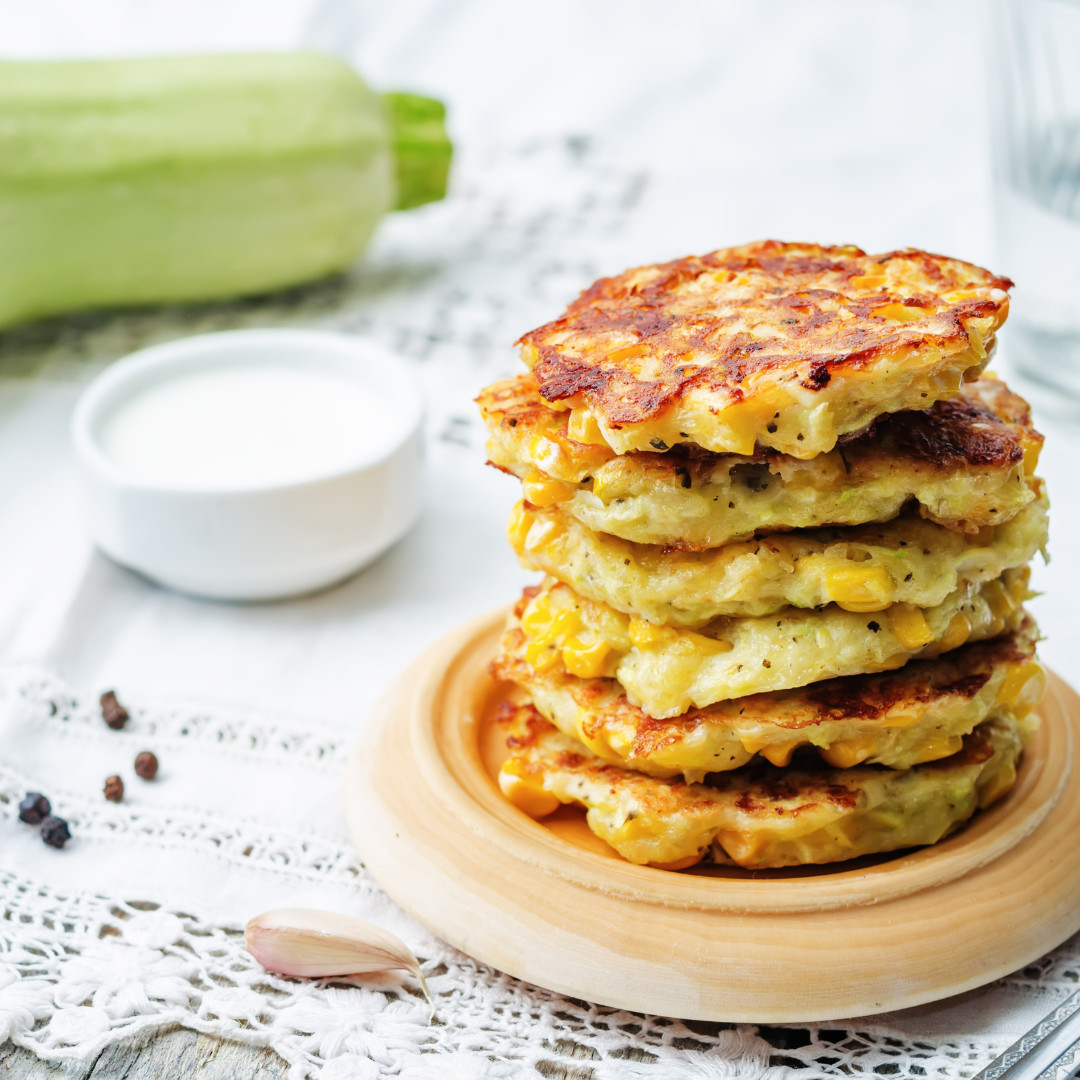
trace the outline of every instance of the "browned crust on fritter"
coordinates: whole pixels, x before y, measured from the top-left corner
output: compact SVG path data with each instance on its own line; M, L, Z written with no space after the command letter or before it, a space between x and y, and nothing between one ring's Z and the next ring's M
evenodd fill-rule
M951 399L937 402L926 411L908 411L879 417L864 433L839 440L845 446L874 445L896 457L930 464L945 471L964 466L1008 467L1019 463L1024 455L1022 439L1041 444L1044 437L1033 428L1029 405L998 379L986 375L961 387L961 393Z
M542 591L543 585L539 584L528 586L524 588L521 595L515 604L512 610L515 617L520 620L524 614L524 612L530 601L536 597Z
M882 415L861 432L841 438L838 450L846 462L856 462L859 455L887 455L891 460L918 463L922 468L948 473L964 468L1009 469L1023 460L1025 444L1041 445L1044 437L1033 427L1029 404L995 377L985 374L962 385L958 395L925 409ZM555 413L543 402L532 375L524 374L489 385L476 399L489 425L520 429L523 438L534 432L556 439L583 468L596 469L617 455L608 447L578 443L567 435L568 412ZM687 488L722 463L781 463L787 456L771 450L761 450L750 456L715 453L693 444L679 444L662 453L632 452L623 456L655 474L660 469L679 477Z
M1032 616L1026 614L1013 634L985 642L971 643L945 655L927 660L914 660L898 671L835 678L791 691L765 692L741 699L740 706L759 718L768 713L769 722L781 729L797 731L831 721L857 720L871 722L883 720L897 707L918 705L954 695L967 699L975 698L997 667L1033 659L1037 632ZM607 723L618 720L632 726L636 732L631 757L646 758L672 743L681 741L702 723L716 722L732 703L725 703L719 708L693 709L674 719L654 719L620 693L612 699L613 679L581 679L573 695L581 709L597 712L595 718L582 729L590 739L597 738ZM525 636L519 628L511 626L505 633L502 648L490 667L494 679L526 684L533 673L522 657ZM799 715L788 710L785 703L796 698L816 711ZM520 616L527 601L525 597L514 610Z
M854 246L832 247L764 241L628 271L596 282L568 307L564 315L522 336L518 343L536 351L531 365L543 397L552 403L582 396L614 426L632 424L657 416L692 388L706 389L721 402L737 402L753 393L752 384L762 375L796 372L802 387L820 391L842 370L866 368L881 358L927 349L950 356L969 348L968 321L990 316L998 326L1007 315L1008 299L992 291L1010 289L1013 282L968 263L910 248L873 256ZM892 261L899 261L919 291L861 287L855 280L872 276ZM878 313L897 303L924 313L917 320L900 323ZM754 275L752 288L728 296L724 283L749 270ZM621 354L637 344L649 360L647 377ZM964 289L976 289L977 295L948 303L945 294Z
M494 723L504 727L514 726L515 730L506 738L507 746L513 749L524 749L534 744L542 734L553 726L530 704L521 704L503 700L498 706L492 719Z
M859 786L840 784L838 770L812 758L800 761L796 774L764 763L756 763L748 772L754 789L742 792L734 803L742 813L759 815L774 821L781 817L794 817L824 802L846 809L854 809L859 803ZM741 783L746 775L743 770L710 774L703 783L691 783L678 779L657 780L619 766L605 763L594 757L565 750L558 755L556 766L611 785L612 790L630 790L643 813L677 812L683 814L711 805L709 789L723 791ZM532 704L502 704L493 719L511 732L507 743L513 750L526 750L555 729ZM979 726L964 739L962 749L950 757L918 765L920 772L935 770L952 771L990 759L994 751L986 724Z
M780 814L793 817L815 804L809 804L782 809L772 806L776 802L785 802L808 795L807 784L795 785L778 773L770 772L760 776L756 785L756 795L746 792L741 795L735 804L742 813L767 813L770 818ZM852 809L860 802L857 792L836 784L821 784L812 789L819 801L825 801L846 809ZM723 779L717 773L717 783L723 787Z

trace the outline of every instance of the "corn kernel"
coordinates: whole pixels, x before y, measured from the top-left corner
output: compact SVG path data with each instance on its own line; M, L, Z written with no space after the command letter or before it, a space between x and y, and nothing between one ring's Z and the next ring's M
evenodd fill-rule
M876 290L881 288L885 285L887 280L884 275L871 274L857 276L851 279L850 284L852 288L859 290Z
M908 727L916 723L919 719L918 715L913 713L889 713L885 721L886 726L899 728Z
M559 442L560 437L552 438L542 434L538 433L532 435L528 442L528 451L525 457L535 469L547 474L556 474L565 453L565 447Z
M522 620L522 626L528 636L536 643L546 644L561 638L564 639L573 634L581 624L576 612L570 610L554 611L538 604L536 609L526 613Z
M768 745L761 748L760 754L773 765L779 767L785 767L789 764L795 750L800 744L799 739L784 743Z
M1012 613L1015 607L1013 600L1000 580L993 580L985 584L982 589L982 595L996 619L1002 620Z
M532 642L526 647L525 654L526 662L538 672L543 672L552 668L559 658L560 654L558 650L544 642Z
M857 842L861 839L859 824L857 820L851 817L841 817L831 822L828 827L828 833L835 845L842 849L849 849L854 848Z
M570 439L576 442L588 445L606 445L606 441L598 424L594 417L587 413L575 409L571 412L567 427L567 434Z
M820 749L821 755L828 764L836 768L850 768L860 763L873 754L878 748L878 740L871 736L864 736L860 738L853 738L841 740Z
M891 303L874 309L872 315L903 322L913 322L923 317L926 313L919 307L905 305L901 303Z
M557 797L541 788L536 786L521 775L514 762L506 762L500 771L498 779L500 789L509 801L529 816L535 819L547 816L561 805Z
M871 612L883 610L892 603L895 593L892 576L882 567L841 566L826 573L826 581L829 597L845 610L855 612Z
M522 629L530 637L535 638L544 633L552 621L554 615L549 605L542 597L527 608L521 620Z
M1038 465L1043 444L1041 440L1027 439L1022 439L1023 457L1023 468L1026 476L1033 476Z
M944 634L938 643L939 651L944 652L957 648L966 642L971 632L971 622L963 612L957 612L952 619Z
M648 648L670 640L676 636L674 631L667 627L655 625L645 620L635 616L630 619L628 630L631 643L635 648Z
M646 864L651 867L663 870L675 871L685 869L693 866L699 863L703 859L707 849L700 852L680 858L670 862L662 863L652 863Z
M523 503L519 501L513 509L507 524L507 536L513 550L520 555L524 552L530 527L529 517Z
M968 323L967 330L970 344L978 359L984 359L988 356L984 338L982 333L978 326ZM969 372L965 374L965 379L972 373Z
M539 630L532 634L526 634L530 639L530 645L542 647L555 643L560 645L564 643L580 629L581 624L576 612L563 610L557 613Z
M909 650L915 650L929 643L933 638L933 633L921 609L912 605L904 604L896 604L890 611L890 622L893 630L903 647Z
M646 344L642 343L618 349L606 355L606 359L617 364L627 359L652 352L652 348Z
M1026 566L1020 570L1020 572L1010 576L1008 587L1009 594L1012 596L1015 605L1019 606L1027 596L1029 582L1030 580L1030 568Z
M561 639L565 640L575 633L581 626L580 619L576 611L564 610L557 613L553 619L548 630L544 636L549 640Z
M1046 675L1040 664L1034 661L1029 661L1006 675L998 692L998 700L1002 705L1012 708L1017 715L1021 717L1025 715L1038 704L1044 694L1046 686Z
M685 631L676 638L679 643L684 643L687 650L700 654L703 658L732 651L734 647L732 642L722 639L713 638L691 631Z
M709 654L700 645L700 635L697 635L699 641L694 641L694 636L689 631L685 633L675 636L667 643L666 647L672 657L692 660L700 664L701 658Z
M573 675L583 678L592 678L600 676L604 670L606 660L611 651L609 644L601 638L590 644L584 643L577 637L571 639L563 646L562 653L564 664Z
M663 643L672 656L695 661L699 663L711 657L732 651L734 647L731 642L721 639L714 639L692 631L685 630L678 633L670 632L670 638L656 638Z
M717 417L718 423L726 426L729 434L727 440L733 453L743 455L753 454L759 432L766 426L758 414L745 405L736 405L726 409Z
M733 829L725 829L718 833L715 839L735 863L745 866L751 866L765 854L771 838L763 832L752 831L747 833Z
M574 490L567 484L541 474L535 476L523 481L522 486L526 501L541 508L549 507L570 498Z

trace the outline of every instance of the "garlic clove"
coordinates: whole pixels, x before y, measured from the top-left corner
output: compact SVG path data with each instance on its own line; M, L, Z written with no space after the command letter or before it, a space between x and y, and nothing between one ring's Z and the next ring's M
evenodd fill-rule
M267 970L291 976L308 977L345 976L392 970L407 970L418 979L425 997L434 1010L433 1002L417 959L401 940L377 926L353 917L311 909L278 909L256 916L245 925L245 940L248 951Z

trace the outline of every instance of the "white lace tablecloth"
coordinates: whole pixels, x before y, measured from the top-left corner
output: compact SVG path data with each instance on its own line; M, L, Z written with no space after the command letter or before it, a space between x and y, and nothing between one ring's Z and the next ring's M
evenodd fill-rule
M44 0L33 8L0 7L0 44L10 52L97 51L138 46L268 47L306 38L350 53L375 84L425 89L447 98L461 149L448 201L389 221L354 275L268 300L117 316L82 316L0 336L0 1035L53 1060L92 1058L108 1042L172 1023L277 1050L300 1079L520 1076L559 1062L586 1077L970 1076L1080 981L1078 942L989 988L900 1015L779 1028L696 1023L617 1012L562 998L483 967L432 938L379 892L344 833L340 786L344 754L378 695L425 645L470 616L510 600L524 581L501 534L515 485L485 466L472 398L482 384L516 368L511 342L604 271L766 235L851 241L878 251L910 243L994 264L978 47L979 0L864 3L855 0L675 6L662 23L645 3L453 4L280 3ZM65 425L79 391L106 363L141 345L200 330L259 325L329 326L371 336L399 351L417 368L429 395L427 513L404 543L355 580L318 596L276 605L218 606L164 592L95 555L82 526ZM252 913L285 904L340 909L375 921L403 937L420 957L439 1008L436 1023L408 977L388 976L358 984L291 981L264 974L243 951L241 925ZM1080 579L1066 560L1036 571L1045 658L1068 674ZM1053 546L1064 554L1080 528L1076 430L1052 425L1044 463L1054 503ZM75 838L56 852L16 819L24 791L45 790ZM113 686L133 713L124 732L104 727L95 700ZM143 748L158 753L162 772L152 784L132 777L131 760ZM128 780L124 803L105 802L101 782L116 771ZM913 65L933 78L892 78Z

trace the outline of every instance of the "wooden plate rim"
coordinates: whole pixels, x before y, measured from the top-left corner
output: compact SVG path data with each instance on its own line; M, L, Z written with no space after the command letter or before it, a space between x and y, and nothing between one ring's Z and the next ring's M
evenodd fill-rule
M346 812L355 844L372 873L393 899L441 938L484 963L550 989L613 1007L692 1019L763 1022L826 1020L914 1006L980 986L1032 961L1080 929L1080 847L1070 842L1080 829L1080 788L1070 784L1080 698L1053 675L1044 717L1012 794L966 829L941 844L863 870L830 872L806 878L733 880L657 871L576 848L507 804L480 760L477 728L500 691L485 671L502 615L497 613L476 620L440 641L411 667L382 701L346 766ZM739 971L738 981L716 977L719 971Z
M799 878L799 890L777 889L778 879L765 873L762 878L735 880L667 872L633 864L574 847L508 803L487 773L478 751L478 727L491 700L500 697L500 689L486 672L505 618L505 610L500 609L470 623L449 650L437 648L438 662L425 667L419 683L415 684L416 706L411 712L413 746L426 784L467 817L468 824L507 851L508 855L585 888L658 903L721 912L801 912L873 904L935 887L964 875L1005 853L1036 829L1060 797L1069 774L1074 734L1067 728L1043 724L1027 748L1017 784L1006 798L980 815L964 830L932 847L918 849L871 867L851 871L838 864L836 871ZM462 694L470 704L464 715L446 705L457 701ZM1053 681L1049 691L1060 702L1060 692Z

